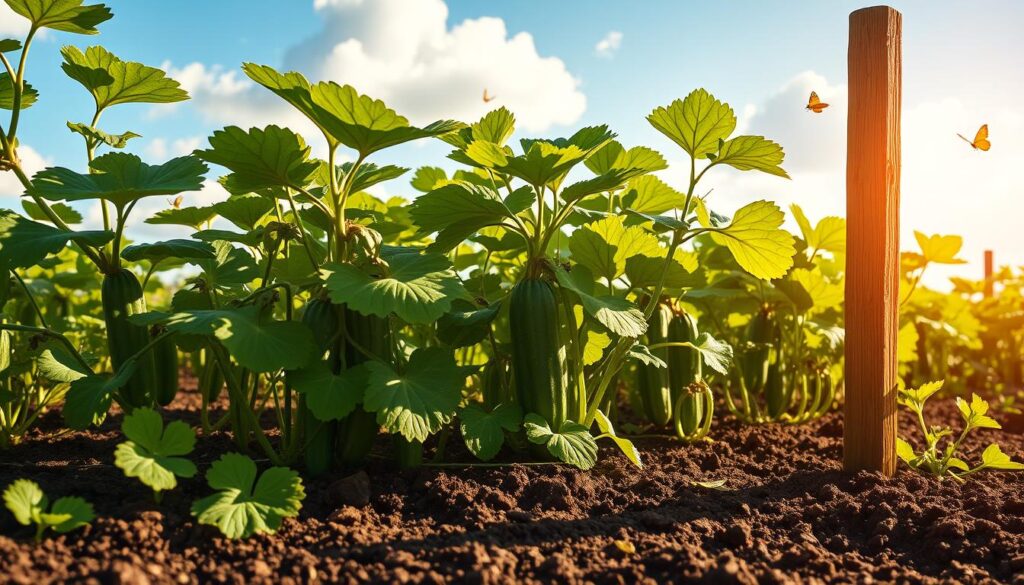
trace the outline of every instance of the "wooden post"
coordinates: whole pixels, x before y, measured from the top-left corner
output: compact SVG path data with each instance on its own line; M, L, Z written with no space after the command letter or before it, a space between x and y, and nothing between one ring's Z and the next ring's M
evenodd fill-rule
M994 283L993 279L994 265L993 250L984 250L984 273L985 277L984 288L984 298L991 298L994 293Z
M849 100L847 162L847 243L845 376L844 467L847 471L872 470L890 476L895 472L897 356L899 289L900 114L901 110L901 14L893 8L878 5L851 13L848 56Z

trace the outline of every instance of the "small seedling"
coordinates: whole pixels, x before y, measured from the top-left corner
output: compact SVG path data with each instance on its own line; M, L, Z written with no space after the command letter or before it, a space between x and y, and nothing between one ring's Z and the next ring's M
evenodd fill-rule
M954 430L949 427L930 427L925 422L923 412L926 401L943 387L943 381L925 383L920 388L900 390L899 403L915 413L926 442L926 448L918 454L906 440L897 438L897 455L915 470L935 476L941 480L948 476L959 482L964 482L966 476L985 469L1006 470L1024 470L1024 464L1012 461L995 442L991 444L982 452L982 462L973 468L965 461L957 456L960 446L969 433L976 429L1001 429L998 422L987 415L989 403L974 393L970 402L958 397L956 403L965 422L964 427L959 436L953 441ZM945 438L945 447L939 446Z
M115 451L115 465L122 469L127 477L135 477L153 490L155 500L159 503L163 491L173 489L177 486L177 478L192 478L198 472L194 464L182 456L191 453L195 444L196 436L192 428L182 421L173 421L164 427L160 414L149 408L141 408L126 416L122 424L122 431L129 440L118 445Z
M284 518L298 516L305 494L303 484L297 472L285 467L272 467L261 474L257 480L257 467L251 458L235 453L224 455L212 465L206 476L209 486L218 491L214 494L193 503L192 513L200 523L217 527L229 539L246 538L256 533L274 534Z
M10 484L3 494L5 505L19 523L26 526L36 525L35 541L39 542L48 528L60 533L66 533L89 524L95 517L92 505L80 497L63 497L57 500L50 506L47 496L35 482L25 479L19 479Z

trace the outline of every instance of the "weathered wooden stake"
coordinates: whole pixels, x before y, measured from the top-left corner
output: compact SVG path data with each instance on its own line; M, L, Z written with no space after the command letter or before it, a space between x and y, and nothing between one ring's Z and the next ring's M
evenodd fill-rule
M900 118L901 106L901 14L893 8L878 5L851 13L848 58L849 103L847 161L847 241L845 378L844 467L847 471L872 470L891 476L895 471L897 348L899 289Z
M984 290L984 298L991 298L994 293L994 282L993 280L994 264L993 250L984 250L984 273L985 277Z

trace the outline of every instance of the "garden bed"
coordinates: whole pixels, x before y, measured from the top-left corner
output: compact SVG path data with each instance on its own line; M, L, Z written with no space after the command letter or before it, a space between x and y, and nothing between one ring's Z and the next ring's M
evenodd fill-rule
M362 474L306 481L307 497L299 520L288 519L278 534L231 542L190 519L189 502L209 492L201 476L168 493L159 507L152 503L150 491L112 465L120 418L116 413L99 430L48 437L36 432L23 444L0 455L0 486L25 476L39 482L49 495L79 494L95 504L98 517L91 527L33 545L30 533L4 512L0 525L0 574L13 583L90 582L115 583L302 582L320 581L471 582L551 581L638 582L642 579L749 583L817 579L833 582L908 581L1024 581L1024 493L1018 473L981 473L964 488L949 479L941 483L901 468L893 481L868 473L849 475L840 472L842 418L834 413L804 427L743 426L724 416L715 422L715 442L689 446L661 439L637 440L648 466L638 471L617 450L604 446L598 466L589 473L554 465L451 469L429 468L395 474L382 460ZM200 441L194 457L202 469L232 446L226 433ZM1016 459L1024 457L1024 440L1018 422L1002 418L1011 431L1000 438L1006 452ZM170 416L196 422L195 396L185 393L172 407ZM931 408L935 420L958 424L955 406L948 400ZM968 438L968 454L976 460L987 436ZM694 484L726 479L723 492ZM915 430L904 413L900 435L914 436ZM52 414L42 428L55 428L61 421Z

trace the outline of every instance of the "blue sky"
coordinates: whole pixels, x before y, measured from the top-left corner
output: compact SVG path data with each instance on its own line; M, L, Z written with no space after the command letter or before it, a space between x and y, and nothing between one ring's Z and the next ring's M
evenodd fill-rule
M245 84L237 68L243 60L297 68L313 78L327 77L382 98L418 123L439 117L473 117L486 109L478 95L486 86L528 126L525 135L564 135L585 124L608 123L627 145L643 143L663 151L672 163L683 158L643 120L648 111L702 86L734 106L745 132L764 134L786 147L792 182L728 172L712 181L725 212L756 197L802 204L812 216L843 213L846 52L848 13L864 4L853 2L684 2L667 0L634 2L519 0L512 2L463 0L200 0L110 0L116 18L102 25L98 38L50 33L32 48L28 80L40 90L41 101L24 116L22 142L38 155L36 163L81 167L85 162L80 143L63 125L67 119L87 121L91 104L83 89L62 75L58 50L62 44L102 44L121 57L167 68L195 94L195 102L180 106L121 105L100 124L107 131L133 130L143 135L131 149L152 159L167 158L201 145L210 131L227 124L293 123L287 111ZM1019 106L1024 96L1024 74L1014 56L1024 53L1019 31L1024 22L1024 3L1008 1L971 2L894 2L904 15L904 241L911 246L913 229L966 235L965 256L973 262L987 246L996 248L997 260L1024 264L1024 233L998 218L1009 208L1019 215L1021 182L1012 171L1024 155L1024 125ZM433 144L402 148L392 157L408 165L446 164L444 146ZM956 132L970 134L985 121L992 126L993 151L979 156L954 137ZM811 88L835 105L819 117L805 113L801 108ZM0 35L11 36L19 29L16 15L0 12ZM13 183L0 180L0 206L15 206ZM599 41L619 37L618 46L599 52ZM408 187L395 184L388 193L410 195ZM195 203L219 196L213 192L197 197Z

